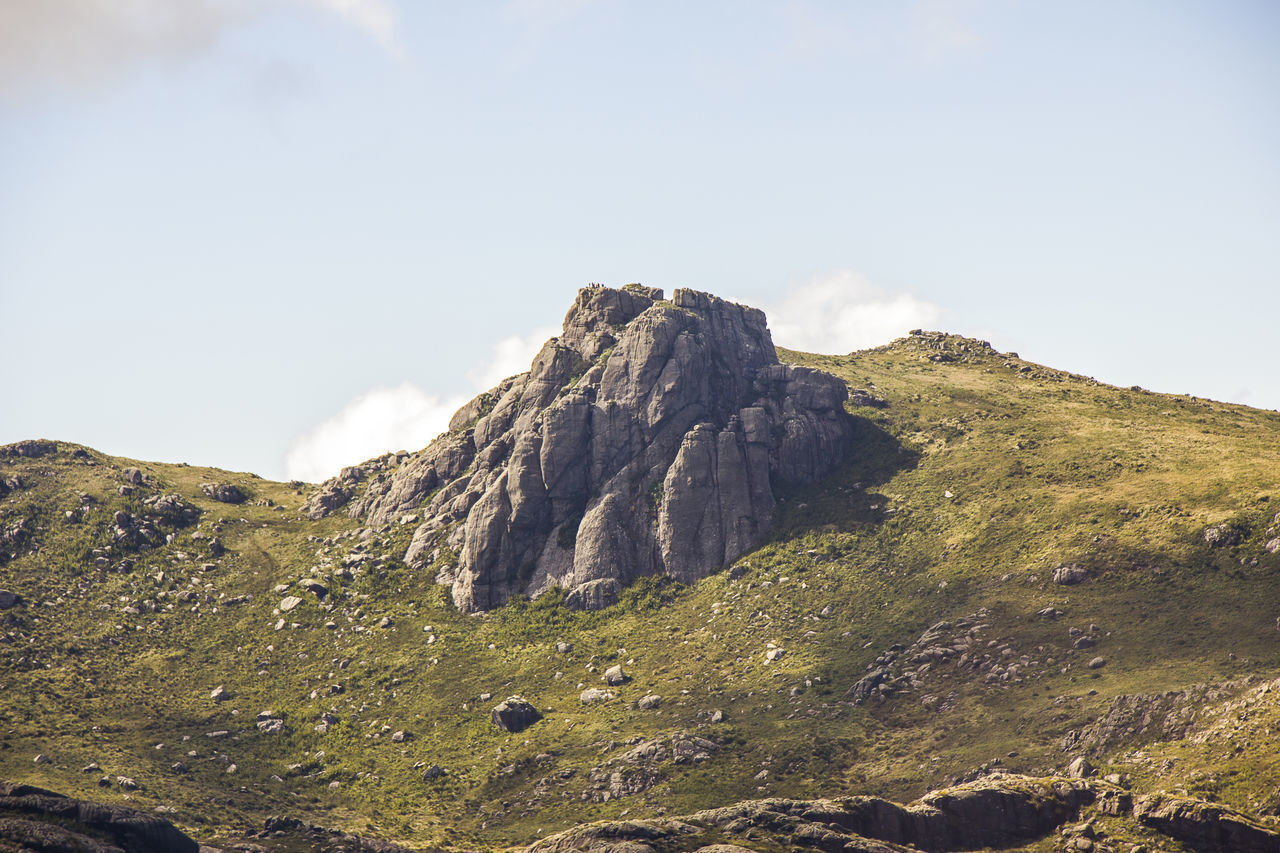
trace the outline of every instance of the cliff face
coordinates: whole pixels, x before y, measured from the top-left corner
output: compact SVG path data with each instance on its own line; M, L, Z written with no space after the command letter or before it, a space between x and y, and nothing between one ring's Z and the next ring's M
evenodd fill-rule
M852 421L843 408L848 391L839 379L822 371L779 364L762 312L692 290L676 290L668 303L656 288L584 288L565 318L562 335L543 346L527 373L510 378L457 411L447 433L391 470L351 469L325 484L309 505L315 518L352 500L363 478L370 483L348 511L377 525L420 507L423 516L405 560L418 568L435 565L460 609L480 612L501 604L513 593L538 594L554 586L568 587L570 604L597 609L615 601L620 586L639 576L663 573L686 583L708 575L761 542L774 517L773 482L817 480L835 468L849 448Z

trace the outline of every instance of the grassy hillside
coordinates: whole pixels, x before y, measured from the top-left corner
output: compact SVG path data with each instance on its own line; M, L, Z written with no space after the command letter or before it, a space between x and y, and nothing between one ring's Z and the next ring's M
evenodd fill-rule
M1280 414L1114 386L1020 361L967 338L926 334L844 357L782 352L783 359L832 371L887 404L858 406L858 452L818 488L784 490L775 538L731 569L688 588L652 580L629 589L620 605L598 613L568 612L553 595L474 618L457 613L432 578L409 572L401 561L412 525L366 530L344 516L313 523L298 513L309 488L215 470L113 458L62 443L52 456L0 458L0 481L18 479L0 499L0 532L13 531L0 585L24 599L0 615L0 776L78 795L176 810L169 816L197 836L260 828L266 815L284 814L415 845L498 846L526 842L587 819L689 812L749 797L872 793L905 800L988 767L1047 773L1095 742L1094 762L1154 789L1184 789L1262 815L1280 810L1280 712L1253 680L1280 675L1280 554L1265 549L1280 527ZM1191 685L1220 685L1182 702L1195 734L1165 741L1121 722L1082 740L1080 733L1124 696L1181 690ZM153 494L175 494L202 513L189 525L161 523L148 550L112 544L116 512L143 519ZM544 719L517 735L493 727L489 709L512 693L536 704ZM578 696L618 663L630 678L605 701L585 706ZM237 484L249 497L243 505L216 502L201 483ZM121 495L126 467L137 467L147 480ZM258 714L268 709L284 730L259 732ZM324 598L297 583L305 577L324 584ZM303 599L294 610L277 612L286 595Z

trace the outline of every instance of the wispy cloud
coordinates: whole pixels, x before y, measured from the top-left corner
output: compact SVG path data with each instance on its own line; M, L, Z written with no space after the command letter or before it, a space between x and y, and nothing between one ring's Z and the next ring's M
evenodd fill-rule
M442 397L425 391L408 381L396 387L374 389L349 402L339 413L300 436L290 448L285 457L285 471L288 478L317 483L333 475L345 465L355 464L391 450L420 448L445 429L451 414L466 401L461 397Z
M317 483L335 474L343 467L358 463L388 451L420 449L445 430L451 415L473 395L441 395L425 390L409 381L394 387L374 389L352 400L339 412L297 438L285 456L285 471L288 478ZM559 330L544 327L524 336L512 336L499 341L485 360L467 374L475 394L487 390L508 376L526 371L538 349Z
M398 37L397 17L393 8L386 0L295 0L298 2L332 12L373 38L387 51L398 56L402 52Z
M559 329L552 327L541 327L526 335L511 336L501 340L495 345L486 361L466 374L478 392L487 390L508 377L528 370L533 358L549 338L559 334Z
M873 283L864 276L848 270L839 270L816 277L788 291L779 303L764 306L775 343L788 348L828 354L843 353L885 344L915 328L935 326L942 313L939 306L907 293L891 293Z
M210 52L228 32L251 24L268 13L291 9L319 11L334 15L373 38L384 49L398 56L397 19L388 0L163 0L5 0L0 3L0 95L12 95L42 86L82 87L107 83L130 69L148 64L188 60Z

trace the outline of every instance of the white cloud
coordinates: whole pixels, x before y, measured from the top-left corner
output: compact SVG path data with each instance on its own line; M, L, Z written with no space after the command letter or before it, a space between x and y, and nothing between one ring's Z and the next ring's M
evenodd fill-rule
M403 449L417 450L446 429L450 417L467 399L460 397L445 398L424 391L412 383L405 382L396 387L375 389L353 400L336 415L296 439L284 458L287 477L311 482L319 482L335 474L344 466L358 463L388 451Z
M474 385L477 393L488 390L509 376L527 371L534 357L548 339L558 334L559 329L552 327L543 327L523 336L511 336L500 341L495 345L488 359L479 366L466 374Z
M372 37L385 49L395 54L400 52L397 34L397 18L393 8L384 0L300 0L305 4L330 11Z
M376 388L351 401L337 414L297 438L285 456L285 470L288 478L318 483L335 474L344 466L356 464L385 452L402 449L417 451L446 429L451 415L473 396L492 387L508 376L527 371L534 356L545 342L559 330L541 327L528 335L508 337L498 342L485 360L466 375L473 384L473 394L446 397L425 390L408 381L392 388Z
M187 59L210 51L225 33L249 24L268 13L292 6L324 10L374 38L383 48L397 54L395 13L386 0L0 0L0 94L15 93L38 85L81 86L107 82L129 68L148 63Z
M825 274L789 291L780 303L765 308L775 343L786 348L829 354L843 353L885 344L915 328L935 326L942 312L938 306L906 293L890 293L872 283L862 275L845 270Z

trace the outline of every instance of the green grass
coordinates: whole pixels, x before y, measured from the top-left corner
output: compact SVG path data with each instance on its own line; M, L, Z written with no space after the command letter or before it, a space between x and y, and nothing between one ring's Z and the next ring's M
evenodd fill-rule
M1057 741L1105 710L1113 696L1280 672L1275 618L1280 614L1280 557L1262 549L1280 506L1280 415L1238 406L1116 388L1005 357L964 338L909 338L889 347L837 357L782 352L783 359L827 369L889 401L884 409L859 408L856 450L835 475L815 488L783 487L774 538L743 559L737 581L721 573L689 587L650 580L628 589L619 605L597 614L568 611L554 594L473 618L455 612L443 587L399 561L413 530L393 524L375 532L369 553L390 556L344 580L338 575L359 524L343 516L312 522L298 514L306 494L244 474L92 456L92 466L69 454L0 464L31 485L0 500L0 522L24 516L39 528L29 549L0 570L0 587L21 593L29 604L0 614L4 653L0 676L0 776L83 796L176 807L175 820L202 838L278 814L421 845L502 846L602 817L682 813L750 797L870 793L908 800L986 763L1032 773L1066 765ZM986 607L989 638L1056 665L1023 683L994 686L941 664L920 691L854 707L843 696L881 651L911 643L932 623ZM1166 772L1130 760L1124 767L1144 784L1197 786L1242 808L1259 809L1278 783L1272 738L1259 732L1240 753L1212 742L1149 747L1180 759ZM118 496L119 470L131 464L204 510L201 521L166 546L140 554L127 574L92 564L116 509L139 510L139 498ZM713 738L722 747L702 764L654 766L655 785L643 793L605 801L588 777L635 741L678 732ZM543 710L545 719L521 734L502 733L488 722L490 707L517 692ZM277 584L292 584L316 568L332 592L324 602L292 585L305 602L285 618L301 627L276 631ZM617 662L633 677L609 703L583 707L576 697ZM200 482L239 483L259 503L229 507L203 497ZM1200 535L1206 525L1234 521L1247 535L1238 546L1212 550ZM99 788L88 762L141 783L138 791ZM1051 583L1054 567L1084 565L1093 580L1070 588ZM283 735L258 734L254 715L270 707L287 721ZM1068 627L1100 627L1097 648L1072 652ZM97 498L76 525L62 514L81 505L76 489ZM220 537L230 552L216 561L197 534ZM634 702L651 691L665 699L657 710L639 711ZM313 727L328 709L341 719L326 735ZM445 767L447 775L427 782L419 764ZM765 662L769 642L787 650L783 659ZM219 684L233 693L228 703L208 699ZM1035 618L1045 606L1065 612L1057 621ZM943 698L946 711L923 705L924 695ZM1098 671L1083 665L1095 653L1108 660Z

